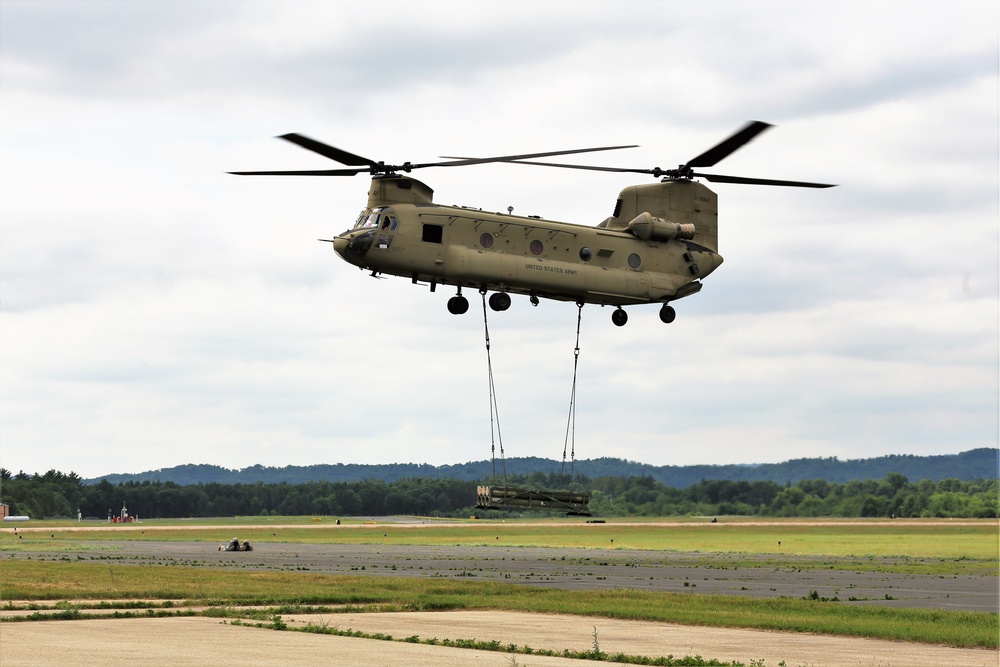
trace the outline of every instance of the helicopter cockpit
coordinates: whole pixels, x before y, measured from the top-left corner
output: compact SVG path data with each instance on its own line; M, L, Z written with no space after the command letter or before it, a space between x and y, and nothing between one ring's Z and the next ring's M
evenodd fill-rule
M346 238L347 243L343 245L335 243L335 250L350 262L352 257L359 258L367 254L373 246L379 249L388 249L392 242L398 223L396 216L390 207L379 207L372 209L364 209L360 214L354 226L350 231L343 234L341 238Z
M384 230L391 232L395 231L397 227L397 220L395 215L390 207L379 207L372 209L364 209L359 216L353 229L370 228Z

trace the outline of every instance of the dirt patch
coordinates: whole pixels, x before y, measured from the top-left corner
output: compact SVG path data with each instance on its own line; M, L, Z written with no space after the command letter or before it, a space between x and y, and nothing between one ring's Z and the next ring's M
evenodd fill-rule
M199 618L110 619L5 623L0 634L0 656L5 667L76 667L81 664L98 664L110 667L131 667L136 664L168 664L180 667L202 667L207 664L238 664L244 667L314 667L319 664L463 667L470 665L509 667L514 663L528 667L579 667L596 664L590 661L479 651L392 641L373 640L235 626L217 619ZM290 617L291 625L309 622L404 638L416 635L422 638L476 639L549 650L592 650L595 633L601 652L680 657L694 655L726 661L763 660L765 665L845 667L914 667L932 665L997 666L1000 653L990 650L948 648L906 643L801 634L679 626L670 624L503 612L412 612L391 614L356 614Z

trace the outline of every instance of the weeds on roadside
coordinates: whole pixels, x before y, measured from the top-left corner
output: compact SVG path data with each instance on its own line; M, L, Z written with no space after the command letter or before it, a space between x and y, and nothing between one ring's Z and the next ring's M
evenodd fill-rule
M517 661L516 655L533 655L547 657L558 657L627 664L672 667L767 667L763 661L751 660L749 664L738 661L732 662L722 662L715 659L706 659L699 655L676 658L672 655L654 657L621 653L608 654L600 650L596 627L593 632L593 642L590 650L582 651L567 649L561 651L548 649L536 649L527 645L503 644L497 640L453 639L440 639L434 638L423 640L415 635L398 639L384 633L367 633L350 629L344 630L325 624L321 626L310 623L298 628L276 628L263 623L256 623L255 627L270 627L274 629L289 629L293 631L357 638L372 639L487 651L508 653L511 667L528 667ZM243 624L236 620L233 624ZM784 667L783 661L778 667Z

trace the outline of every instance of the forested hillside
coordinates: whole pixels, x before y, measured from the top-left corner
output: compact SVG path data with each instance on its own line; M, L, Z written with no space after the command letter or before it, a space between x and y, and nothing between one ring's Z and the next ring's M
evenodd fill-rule
M42 475L12 474L0 468L0 499L10 505L11 512L36 518L75 517L78 509L84 517L102 519L126 506L139 519L249 515L380 516L396 514L462 517L475 513L476 481L406 478L391 483L378 480L334 482L226 484L212 483L181 486L173 482L140 482L83 484L78 476L51 470ZM578 475L575 479L538 473L508 478L511 485L538 489L583 488L593 493L590 508L596 516L746 515L792 517L944 517L997 518L1000 510L997 478L962 481L957 479L909 481L904 474L890 473L880 480L856 480L844 484L817 479L782 485L772 481L706 480L682 489L666 486L650 477L603 477L592 480Z
M857 480L880 480L890 473L899 473L914 481L954 479L965 481L997 478L1000 461L1000 449L981 448L954 455L926 456L892 456L842 461L836 458L802 458L775 464L738 465L655 466L613 458L603 458L575 461L574 472L593 479L604 477L648 477L667 486L684 489L705 480L753 481L770 481L783 484L816 479L841 483ZM237 470L211 465L186 465L134 474L110 474L84 481L90 485L106 479L110 483L157 481L184 485L217 483L228 484L332 482L375 480L390 482L412 477L474 481L484 480L493 474L493 462L487 460L461 464L434 466L426 464L403 463L378 465L332 464L305 466L268 467L257 465ZM506 472L512 475L526 475L537 472L548 474L560 471L561 461L526 456L506 460Z

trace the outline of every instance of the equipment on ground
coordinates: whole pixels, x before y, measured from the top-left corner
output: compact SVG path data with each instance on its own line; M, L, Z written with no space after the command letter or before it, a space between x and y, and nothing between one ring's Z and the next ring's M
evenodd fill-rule
M240 542L238 538L234 537L228 544L220 544L218 548L219 551L232 552L249 552L254 550L251 544L247 541Z

